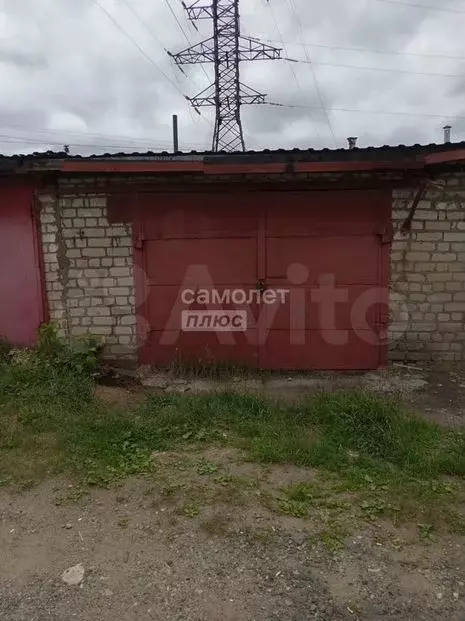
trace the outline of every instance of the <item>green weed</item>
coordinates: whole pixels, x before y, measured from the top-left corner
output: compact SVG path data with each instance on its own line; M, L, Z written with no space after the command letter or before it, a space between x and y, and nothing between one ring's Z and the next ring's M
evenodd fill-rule
M344 549L345 544L344 542L347 535L346 532L335 529L336 530L332 530L324 531L320 533L320 537L321 541L327 550L334 552Z
M205 461L203 461L198 464L197 469L197 473L201 475L213 474L214 473L218 471L218 466L215 464L211 462Z
M198 356L194 359L187 359L177 355L166 370L172 377L187 378L198 378L214 380L220 380L249 377L253 374L257 375L257 371L251 368L228 361L216 361L208 350L207 350L203 356Z
M201 514L200 513L200 508L198 504L194 503L188 503L184 505L182 509L182 513L187 517L192 518L196 517Z
M448 510L458 499L461 486L441 480L446 475L465 476L465 434L459 431L446 431L435 425L408 415L397 401L365 393L318 394L299 403L277 403L257 396L228 393L195 396L177 395L153 395L129 410L103 403L94 396L94 378L99 346L89 344L82 349L57 341L56 332L44 329L37 350L13 351L0 365L0 480L4 486L13 481L25 484L56 472L68 473L86 484L105 486L131 475L148 473L155 468L157 453L209 445L230 445L246 450L250 460L268 463L284 463L317 468L328 477L328 484L302 483L283 490L281 498L273 499L274 509L278 503L280 512L298 517L307 517L314 506L331 516L346 509L339 494L354 494L360 516L370 520L386 515L396 520L415 518L415 523L432 524L441 516L457 530L465 528L454 512ZM231 496L233 488L241 488L239 479L219 474L217 465L208 461L193 462L200 476L218 474L213 480ZM269 502L267 496L261 492L261 502Z
M292 500L284 499L279 500L279 508L281 513L285 515L289 515L298 518L306 518L308 515L308 508L307 504L302 502Z

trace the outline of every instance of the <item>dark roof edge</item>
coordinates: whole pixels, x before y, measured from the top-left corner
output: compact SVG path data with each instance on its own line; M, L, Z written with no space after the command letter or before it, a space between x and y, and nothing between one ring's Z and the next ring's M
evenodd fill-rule
M86 172L95 165L95 169L102 169L104 163L108 163L107 172L117 172L117 163L126 163L129 169L135 169L137 163L147 163L146 168L150 169L148 163L152 163L152 169L157 170L156 163L164 164L173 171L181 171L208 170L254 166L258 168L268 166L287 165L291 168L304 168L304 164L320 164L323 170L325 163L341 164L342 168L353 169L357 163L366 163L368 168L396 166L400 168L408 167L408 163L417 167L463 163L465 159L465 142L440 144L383 146L349 149L265 150L258 152L253 151L229 153L196 152L186 153L151 152L139 153L121 153L83 156L79 155L70 155L64 152L48 152L25 155L0 156L0 173L14 172L21 173L52 171L80 170Z

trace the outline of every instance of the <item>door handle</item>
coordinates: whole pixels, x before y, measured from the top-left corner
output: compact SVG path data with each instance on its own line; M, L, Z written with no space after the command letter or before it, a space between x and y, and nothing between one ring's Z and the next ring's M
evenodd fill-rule
M261 292L263 293L266 289L265 281L263 280L258 280L256 286L256 290Z

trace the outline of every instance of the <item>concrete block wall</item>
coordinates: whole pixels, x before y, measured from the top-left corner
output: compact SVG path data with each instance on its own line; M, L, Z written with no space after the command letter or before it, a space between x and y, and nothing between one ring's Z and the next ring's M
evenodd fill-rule
M394 191L393 204L393 221L395 233L391 254L391 335L390 356L391 360L420 361L461 361L465 359L465 173L441 177L445 184L444 189L429 186L419 204L413 220L411 233L402 233L400 229L408 214L417 189Z
M105 355L109 358L136 359L136 328L135 295L133 272L132 230L129 224L112 224L108 222L105 196L75 196L69 195L58 198L51 196L41 196L41 226L45 277L50 316L50 320L58 325L63 335L75 337L88 333L103 337L105 344Z

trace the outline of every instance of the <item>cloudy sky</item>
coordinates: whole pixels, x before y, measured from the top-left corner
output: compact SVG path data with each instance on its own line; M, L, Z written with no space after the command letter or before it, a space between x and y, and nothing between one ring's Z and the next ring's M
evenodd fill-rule
M442 141L442 125L451 123L455 140L465 140L465 0L240 0L242 34L257 36L284 49L282 55L302 62L264 61L242 64L242 81L267 94L269 101L284 105L244 107L242 115L248 149L344 146L347 136L359 136L359 145L374 145ZM186 151L210 148L214 112L204 107L200 117L183 97L195 95L212 81L212 66L185 67L185 76L173 64L165 50L177 51L210 36L210 21L197 22L199 31L187 20L180 0L0 0L0 151L6 153L57 150L69 143L72 153L171 149L171 114L178 113L180 122L180 147Z

